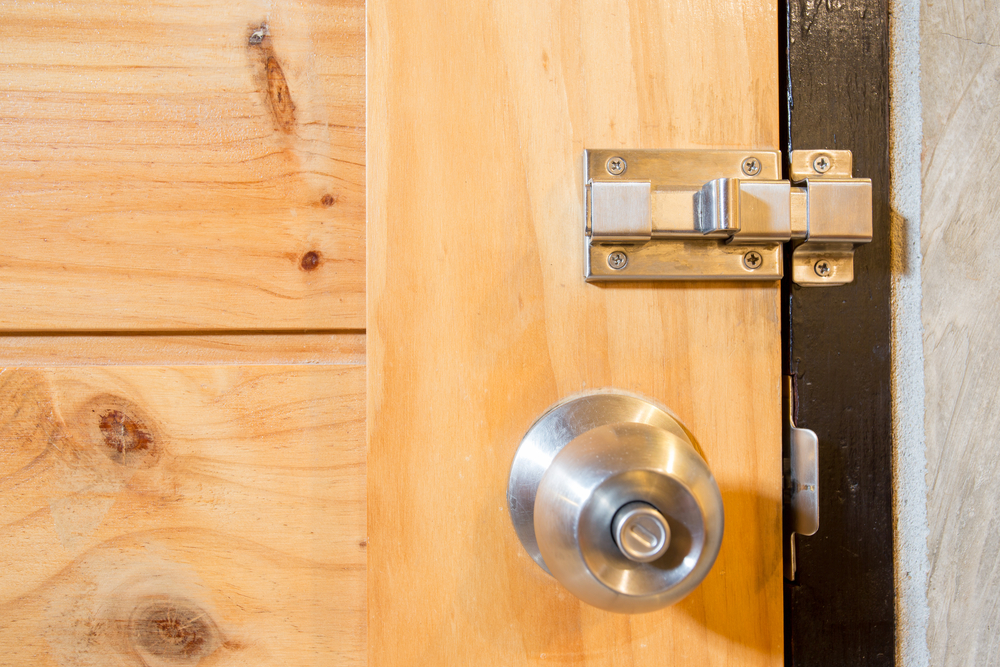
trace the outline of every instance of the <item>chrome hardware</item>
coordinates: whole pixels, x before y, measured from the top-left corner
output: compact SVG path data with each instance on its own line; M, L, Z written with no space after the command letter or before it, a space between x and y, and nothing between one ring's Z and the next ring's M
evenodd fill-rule
M718 554L723 536L723 510L721 494L709 469L685 428L666 410L641 397L623 393L597 392L573 397L554 406L535 422L523 439L512 464L507 492L508 508L517 535L530 556L572 593L592 606L620 613L649 612L677 601L692 591L706 577Z
M796 427L794 420L794 412L792 396L792 382L790 377L786 377L784 397L786 415L785 436L786 449L784 458L786 497L786 529L789 551L786 560L786 577L794 580L795 568L795 547L794 534L809 536L815 534L819 527L819 502L818 437L812 430Z
M743 260L746 267L751 270L755 270L761 266L763 262L761 255L756 251L749 251L744 256Z
M790 505L792 512L794 532L805 536L816 534L819 525L818 488L818 438L815 432L790 425L789 462Z
M626 253L619 251L609 253L608 260L609 266L613 269L619 270L623 268L627 265L628 259Z
M850 151L793 151L790 156L790 181L780 179L780 154L772 151L587 150L585 154L586 214L586 279L592 281L617 280L777 280L783 276L782 243L793 241L792 279L802 286L838 285L853 281L853 249L871 240L872 224L871 180L851 178L852 158ZM630 260L621 268L609 261L610 254L624 252ZM744 260L750 252L760 253L761 263L755 267ZM822 273L814 267L821 259L829 269ZM620 171L608 166L614 161Z
M612 157L607 161L606 166L609 173L613 175L619 175L623 173L627 166L624 160L618 157Z
M612 521L612 533L616 543L623 555L635 562L646 563L658 560L667 551L670 541L670 533L669 524L663 515L653 506L643 502L631 502L619 509Z
M845 150L797 150L791 152L789 164L789 176L792 181L799 182L822 175L826 177L845 178L852 178L853 159L851 151Z
M825 155L822 154L815 158L812 164L813 169L816 173L821 174L828 172L831 167L831 160Z
M756 176L759 172L761 167L758 159L754 157L750 157L743 160L742 169L743 173L749 176Z

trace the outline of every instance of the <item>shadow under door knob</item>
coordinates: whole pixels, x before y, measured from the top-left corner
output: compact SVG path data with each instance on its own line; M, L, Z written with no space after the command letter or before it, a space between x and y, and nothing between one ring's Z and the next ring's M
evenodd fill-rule
M514 527L523 545L535 561L582 601L613 612L638 613L657 610L686 596L705 578L717 556L723 535L723 509L721 495L708 466L696 450L690 435L671 414L648 400L629 394L603 392L578 396L555 405L528 430L514 458L508 486L508 504Z

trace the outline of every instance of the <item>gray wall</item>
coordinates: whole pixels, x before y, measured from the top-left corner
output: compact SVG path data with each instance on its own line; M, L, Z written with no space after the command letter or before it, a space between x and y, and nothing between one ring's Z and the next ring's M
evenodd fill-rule
M920 58L923 131L922 178L922 210L920 226L925 409L928 577L926 642L931 666L1000 665L1000 404L1000 0L923 0L920 9Z

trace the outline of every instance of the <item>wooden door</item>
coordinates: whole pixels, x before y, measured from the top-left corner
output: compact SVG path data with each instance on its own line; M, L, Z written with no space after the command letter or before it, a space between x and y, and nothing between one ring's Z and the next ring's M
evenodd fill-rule
M7 37L0 49L0 162L5 240L0 255L0 665L517 665L778 664L781 660L779 285L683 284L588 285L582 280L582 157L584 148L778 148L777 16L775 3L594 2L330 0L169 0L118 4L81 0L1 1ZM523 553L506 514L505 489L510 460L525 429L553 402L580 391L604 386L639 392L670 406L697 437L723 492L727 528L721 554L704 585L674 608L638 616L611 615L578 603Z
M583 279L583 152L585 148L779 148L776 4L728 0L710 4L674 2L401 1L369 2L368 80L369 128L368 197L369 665L773 665L782 662L780 343L779 284L586 284ZM641 393L670 406L698 438L722 491L727 521L723 549L711 573L695 593L670 609L637 616L614 615L581 604L535 564L519 544L507 514L505 492L511 459L525 431L552 403L583 390L609 387Z

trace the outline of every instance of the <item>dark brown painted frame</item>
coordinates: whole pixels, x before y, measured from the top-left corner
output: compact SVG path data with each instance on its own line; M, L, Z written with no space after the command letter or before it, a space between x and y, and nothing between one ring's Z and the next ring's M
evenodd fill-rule
M891 447L891 404L889 144L889 0L789 0L780 19L787 38L780 55L787 102L783 141L787 149L850 149L854 155L854 175L873 179L873 242L856 251L854 283L842 287L805 289L784 281L786 373L794 377L794 403L798 425L818 433L820 445L820 530L812 537L796 536L797 576L785 589L786 666L894 665L895 653Z

